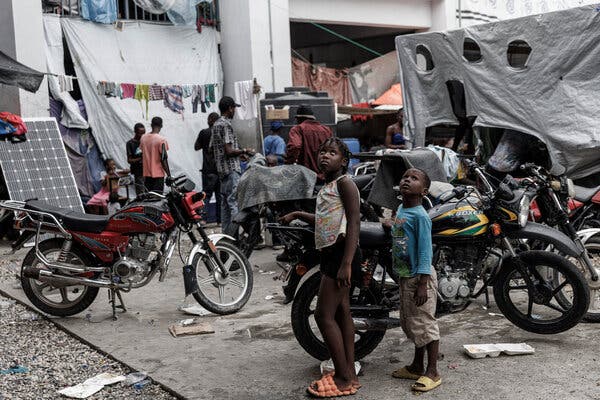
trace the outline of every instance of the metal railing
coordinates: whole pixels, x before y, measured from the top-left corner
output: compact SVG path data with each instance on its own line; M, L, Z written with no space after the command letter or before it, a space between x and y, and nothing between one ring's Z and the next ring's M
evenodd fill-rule
M161 22L171 24L166 13L162 14L152 14L137 6L133 0L116 0L117 8L118 18L122 20L135 20ZM47 0L43 2L43 12L58 14L62 16L80 16L80 0ZM218 11L218 0L214 0L211 2L203 2L197 5L197 26L212 26L220 30Z

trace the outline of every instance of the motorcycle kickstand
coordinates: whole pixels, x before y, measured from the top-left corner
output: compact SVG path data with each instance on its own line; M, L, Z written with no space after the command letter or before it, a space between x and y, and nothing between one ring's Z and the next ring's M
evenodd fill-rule
M490 298L488 289L486 286L485 295L485 304L486 310L490 308Z
M109 297L109 303L111 304L112 310L112 317L115 322L117 319L117 315L116 310L117 308L121 309L123 313L127 312L127 310L125 306L119 289L109 289L108 295ZM118 298L120 304L116 305L116 299Z

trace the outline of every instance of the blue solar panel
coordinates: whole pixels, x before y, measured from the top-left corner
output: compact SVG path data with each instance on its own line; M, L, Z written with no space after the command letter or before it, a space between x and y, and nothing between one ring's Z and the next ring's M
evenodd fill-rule
M4 176L10 199L22 201L36 198L58 207L67 208L80 212L84 211L74 177L56 120L52 118L32 118L23 120L28 128L27 141L14 143L7 141L0 141L0 165Z

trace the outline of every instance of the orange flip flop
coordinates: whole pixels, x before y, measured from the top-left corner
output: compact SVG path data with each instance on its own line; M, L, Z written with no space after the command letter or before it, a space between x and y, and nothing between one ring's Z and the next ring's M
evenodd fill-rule
M333 379L332 375L325 375L319 380L315 381L307 388L307 392L313 396L319 398L324 398L339 397L353 395L359 390L352 386L348 389L343 391L339 390Z

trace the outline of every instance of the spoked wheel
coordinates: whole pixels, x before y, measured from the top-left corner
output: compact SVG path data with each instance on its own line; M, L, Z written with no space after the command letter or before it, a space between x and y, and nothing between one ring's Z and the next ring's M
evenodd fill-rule
M49 283L25 277L21 273L21 284L26 295L33 305L45 313L61 317L73 315L81 312L90 306L97 296L99 288L82 285L53 285ZM39 243L39 249L50 262L58 261L64 239L50 239ZM74 247L66 254L62 262L78 266L92 265L83 252L77 248ZM22 269L29 267L50 270L35 257L35 247L27 253L22 264ZM60 270L60 274L67 276L77 276L77 274L64 270ZM53 272L58 273L55 269Z
M542 334L552 334L565 331L576 325L586 313L589 303L589 292L584 278L574 265L563 257L553 253L542 251L527 251L518 254L519 260L507 263L498 274L494 286L494 297L499 308L506 317L517 326L527 331ZM565 297L570 302L564 302Z
M587 282L590 293L590 304L583 320L590 322L600 322L600 279L596 281L592 281L590 272L583 260L570 258L570 259L578 268ZM584 244L589 258L597 272L600 274L600 236L593 236ZM558 299L563 306L567 306L571 303L572 299L566 296L569 293L561 293ZM553 276L559 283L560 281L560 276Z
M321 277L321 273L316 273L303 283L295 297L292 306L292 312L291 317L294 334L299 343L310 355L319 360L325 360L331 358L318 328L314 317ZM385 331L361 331L357 330L355 333L355 355L356 361L371 353L378 345L385 335ZM386 318L390 313L382 313L381 318ZM352 317L362 317L353 311Z
M220 241L215 245L218 257L229 274L224 276L218 267L217 261L211 255L206 254L197 260L196 270L199 290L192 294L198 302L209 311L219 314L230 314L236 312L244 306L249 299L253 288L253 275L250 263L237 247L225 241Z

